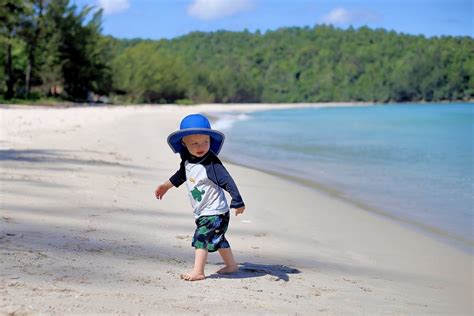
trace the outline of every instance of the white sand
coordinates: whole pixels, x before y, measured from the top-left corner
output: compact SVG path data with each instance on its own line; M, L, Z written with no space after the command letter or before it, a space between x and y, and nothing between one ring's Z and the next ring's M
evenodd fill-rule
M190 246L194 225L191 207L183 188L170 190L163 201L156 201L153 190L179 167L179 157L171 152L166 143L166 136L176 129L182 117L189 113L272 108L276 106L204 105L193 107L162 106L49 109L0 109L0 313L32 313L216 314L323 314L468 315L473 313L473 257L449 246L323 193L258 171L227 164L243 195L247 208L244 216L232 216L228 237L241 268L237 274L222 279L213 273L222 265L217 254L210 254L206 272L209 278L200 282L186 282L179 279L180 274L192 268L193 250Z

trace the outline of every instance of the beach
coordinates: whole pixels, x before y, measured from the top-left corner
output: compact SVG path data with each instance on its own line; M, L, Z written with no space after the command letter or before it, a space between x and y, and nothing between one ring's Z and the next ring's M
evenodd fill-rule
M218 254L210 254L206 268L207 279L199 282L187 282L180 279L180 274L192 270L194 252L190 245L195 226L191 208L184 188L170 190L160 202L153 195L156 186L170 177L179 168L179 156L172 153L165 138L178 128L180 120L189 113L242 112L300 106L341 106L337 103L316 105L236 105L88 107L56 108L20 107L0 109L0 229L0 313L115 314L313 314L470 315L473 311L473 263L471 255L410 228L316 189L275 175L229 163L224 163L237 183L246 204L246 213L237 217L233 214L227 235L240 268L237 273L225 276L214 274L223 265Z

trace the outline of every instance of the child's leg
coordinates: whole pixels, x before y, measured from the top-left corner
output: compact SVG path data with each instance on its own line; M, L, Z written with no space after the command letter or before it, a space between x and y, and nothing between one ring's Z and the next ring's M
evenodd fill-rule
M231 248L220 248L218 250L225 264L225 267L217 271L217 273L232 273L238 270L238 266L234 259L233 254Z
M195 259L193 271L190 273L186 273L181 275L181 278L188 281L194 281L201 280L205 279L204 269L207 259L208 253L207 249L195 249Z

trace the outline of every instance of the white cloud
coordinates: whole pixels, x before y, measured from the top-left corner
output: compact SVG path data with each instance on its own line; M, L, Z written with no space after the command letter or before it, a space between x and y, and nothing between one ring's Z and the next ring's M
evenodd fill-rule
M194 0L192 4L189 5L188 10L188 14L197 18L201 20L214 20L225 17L230 16L237 14L241 12L247 11L253 8L255 4L255 0Z
M129 0L98 0L98 6L104 9L104 14L105 14L109 15L123 12L127 10L130 6Z
M380 17L375 13L370 11L364 10L348 10L342 7L337 7L330 12L326 15L322 17L320 21L323 23L332 24L342 24L367 23L377 21Z

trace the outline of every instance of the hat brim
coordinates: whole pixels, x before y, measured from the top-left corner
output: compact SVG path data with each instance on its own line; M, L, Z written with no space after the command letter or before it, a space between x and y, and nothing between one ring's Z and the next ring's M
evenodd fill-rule
M190 129L185 129L174 132L169 135L167 140L168 144L174 153L182 153L185 148L182 143L182 138L189 135L200 134L209 135L211 138L210 151L217 155L220 151L223 145L225 138L223 133L212 129L204 128L188 128Z

